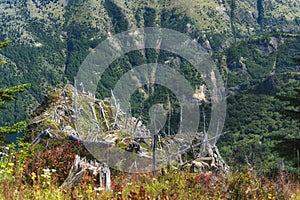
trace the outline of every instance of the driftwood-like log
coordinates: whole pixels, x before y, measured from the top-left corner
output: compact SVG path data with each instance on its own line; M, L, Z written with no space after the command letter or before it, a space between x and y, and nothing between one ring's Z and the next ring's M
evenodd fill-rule
M110 170L107 164L103 163L103 164L96 162L98 161L93 161L87 162L85 158L80 158L80 156L76 155L75 159L68 176L64 182L61 187L64 188L68 188L72 187L72 185L76 184L83 176L85 171L87 170L92 172L92 173L95 177L99 177L99 182L100 186L96 189L98 190L102 190L107 189L105 190L111 191L111 187Z
M180 167L181 169L189 167L191 172L200 171L211 171L226 174L229 172L229 167L225 162L221 156L218 150L217 146L213 145L213 146L207 143L203 153L204 153L204 156L198 157L194 160L183 163Z

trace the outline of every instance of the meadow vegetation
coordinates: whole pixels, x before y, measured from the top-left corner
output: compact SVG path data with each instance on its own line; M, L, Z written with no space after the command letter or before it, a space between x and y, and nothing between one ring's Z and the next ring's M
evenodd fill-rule
M15 144L11 144L3 149L0 161L0 199L137 199L246 199L300 199L300 184L296 177L284 171L279 171L271 176L259 176L255 170L246 167L242 168L238 171L232 172L225 176L211 172L191 173L188 171L183 171L173 168L159 170L154 176L152 173L144 174L130 174L117 171L112 171L112 191L107 191L99 187L99 184L93 176L87 173L83 176L79 183L69 188L62 188L61 186L68 174L76 154L88 155L81 144L72 142L64 142L64 145L58 144L54 144L47 147L43 147L38 145L33 146L20 140L17 142L18 148L17 150Z

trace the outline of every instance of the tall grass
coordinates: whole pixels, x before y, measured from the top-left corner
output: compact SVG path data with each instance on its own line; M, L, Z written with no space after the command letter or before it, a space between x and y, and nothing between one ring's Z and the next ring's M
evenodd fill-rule
M60 187L64 177L66 177L68 169L74 154L74 146L67 144L58 148L54 147L51 149L42 150L34 149L25 143L21 143L18 151L15 150L13 146L4 151L5 155L2 155L0 161L0 199L10 200L11 199L54 199L122 199L186 199L255 199L259 200L268 199L300 199L300 183L289 174L283 171L272 177L258 176L255 171L246 168L238 172L233 172L225 176L211 172L195 173L191 173L187 171L171 170L163 169L157 172L155 176L151 173L147 174L128 174L112 170L112 191L106 191L100 188L96 178L91 174L86 173L78 184L71 188L65 189ZM78 151L79 146L75 146ZM64 151L64 155L59 153Z

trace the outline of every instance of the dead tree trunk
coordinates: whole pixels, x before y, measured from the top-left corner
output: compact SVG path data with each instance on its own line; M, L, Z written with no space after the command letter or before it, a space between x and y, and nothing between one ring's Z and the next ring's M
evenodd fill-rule
M61 186L63 188L70 188L75 184L79 182L79 181L83 176L85 171L91 171L92 173L95 177L99 176L99 188L104 190L105 189L110 191L111 189L110 169L106 163L101 164L96 161L87 162L85 158L80 158L80 156L76 155L75 159L68 176L64 182Z

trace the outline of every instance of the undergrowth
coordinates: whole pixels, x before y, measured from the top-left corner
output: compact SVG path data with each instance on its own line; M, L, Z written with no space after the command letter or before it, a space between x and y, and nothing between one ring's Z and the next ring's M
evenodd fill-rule
M143 199L186 199L259 199L300 199L300 185L299 181L286 172L282 171L272 177L260 176L253 170L246 168L242 169L238 172L232 172L225 176L211 172L193 173L171 169L170 170L164 169L157 171L155 175L151 173L145 174L128 174L112 170L112 191L106 191L99 187L96 179L87 173L83 177L79 183L68 189L59 187L67 176L76 153L85 153L81 144L70 143L58 144L42 148L38 146L32 147L28 144L23 142L19 142L17 151L14 145L10 145L2 150L0 162L0 199L109 199L132 199L136 200Z

